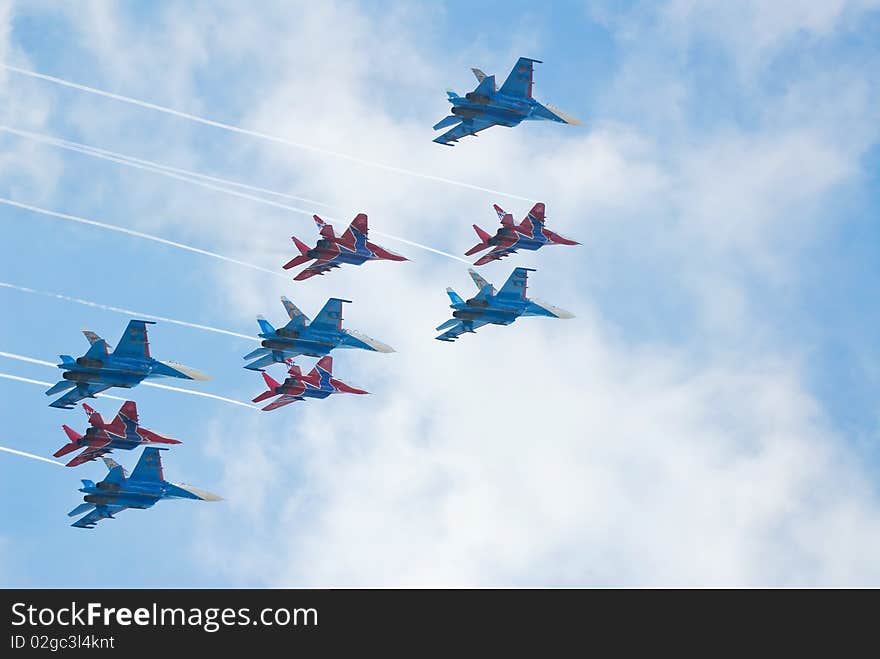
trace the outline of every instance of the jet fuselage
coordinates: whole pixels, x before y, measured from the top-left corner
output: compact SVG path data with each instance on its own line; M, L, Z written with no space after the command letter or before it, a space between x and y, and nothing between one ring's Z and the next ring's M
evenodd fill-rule
M513 98L498 94L491 97L470 92L463 97L457 95L449 99L452 105L451 114L466 120L481 116L489 116L497 123L509 127L517 126L521 121L528 118L532 111L533 104L526 100Z

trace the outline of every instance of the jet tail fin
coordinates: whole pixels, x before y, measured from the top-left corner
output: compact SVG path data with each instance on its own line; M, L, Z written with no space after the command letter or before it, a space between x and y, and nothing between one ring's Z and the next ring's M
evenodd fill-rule
M327 355L319 359L312 371L312 373L316 373L320 370L323 370L332 375L333 367L333 361L331 356Z
M80 448L78 441L83 437L81 435L67 425L61 426L70 440L70 441L55 452L53 457L61 457L70 453Z
M472 93L478 95L482 95L489 96L494 95L497 89L494 75L486 76L485 76L480 80L478 85Z
M464 304L464 300L450 287L446 289L446 291L453 305Z
M491 238L490 234L478 226L479 225L474 224L473 227L478 236L483 242L487 242Z
M291 238L297 248L301 253L282 266L285 269L289 269L305 263L313 259L309 255L310 248L295 236L291 236Z
M320 235L324 238L329 239L335 238L335 233L333 227L317 215L313 215L313 219L318 227Z
M257 316L257 321L260 327L263 334L275 334L276 330L266 319L261 316Z
M261 393L251 401L257 403L261 402L279 394L275 391L281 384L275 380L267 373L263 372L263 378L268 388L268 390Z

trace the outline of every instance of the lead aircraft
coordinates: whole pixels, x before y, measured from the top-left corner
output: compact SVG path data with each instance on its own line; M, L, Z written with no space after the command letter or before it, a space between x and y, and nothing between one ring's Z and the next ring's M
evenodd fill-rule
M464 136L474 136L479 132L493 126L515 127L525 120L544 120L579 126L580 120L552 106L542 104L533 98L533 65L541 61L528 58L520 57L502 86L496 89L495 75L488 76L478 69L471 69L479 84L474 90L463 97L452 91L447 91L448 100L452 105L452 113L433 126L434 130L455 126L432 141L441 144L451 146Z

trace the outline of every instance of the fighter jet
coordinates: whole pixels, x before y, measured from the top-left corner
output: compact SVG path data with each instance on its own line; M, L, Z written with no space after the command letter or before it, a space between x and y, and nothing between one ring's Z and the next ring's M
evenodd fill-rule
M245 360L256 359L244 367L251 370L262 370L273 363L285 363L286 359L302 355L322 357L335 348L355 348L386 353L395 352L391 347L356 331L342 328L342 304L351 301L335 298L329 299L313 321L309 322L309 318L285 297L280 298L290 318L289 322L283 327L276 329L261 315L257 319L262 332L257 335L263 339L261 347L244 356Z
M332 372L332 357L326 356L318 361L316 365L305 377L298 366L291 359L287 360L289 365L288 376L283 383L276 382L266 371L262 373L269 390L260 394L251 402L258 403L276 396L282 396L261 409L265 411L270 411L294 402L312 398L324 399L333 394L339 393L366 394L370 392L349 385L333 377Z
M574 125L581 124L576 118L548 105L544 106L532 97L533 79L533 63L542 63L537 60L520 57L500 89L496 89L495 75L488 76L478 69L471 69L479 83L475 89L462 97L453 91L447 91L448 99L452 106L451 114L432 127L436 130L455 125L452 129L432 140L437 143L450 146L460 138L476 134L484 129L497 125L512 127L519 125L523 120L545 120Z
M179 440L165 437L155 432L139 426L137 409L135 401L126 401L110 423L105 422L102 416L86 403L82 405L90 425L84 437L67 425L61 425L70 441L54 453L54 457L61 457L81 448L85 449L71 460L66 466L73 467L95 459L116 449L128 450L151 444L180 444Z
M115 514L129 508L143 509L150 508L160 499L181 498L208 501L218 501L222 500L219 496L184 484L174 484L164 480L160 452L158 447L146 447L133 471L129 477L124 468L110 458L102 457L109 470L108 476L98 483L86 479L82 480L83 487L78 490L85 494L84 502L68 513L71 518L88 513L71 525L80 528L93 528L101 519L114 518Z
M512 324L519 316L547 316L566 319L574 317L571 313L547 303L526 297L528 272L535 269L517 267L500 290L496 293L495 288L472 269L468 270L479 292L475 297L465 301L451 288L446 289L452 303L453 318L437 327L438 331L445 330L437 339L443 341L453 341L466 332L472 333L478 328L487 324L506 325Z
M132 388L147 378L166 377L205 381L209 377L197 370L175 362L162 362L151 357L146 326L155 322L131 319L116 349L111 352L111 346L103 339L89 330L82 331L90 344L90 349L81 357L75 359L69 355L60 355L62 363L56 366L64 371L62 380L45 392L49 396L71 389L49 405L58 408L72 409L74 404L85 398L94 398L96 394L112 387Z
M501 227L493 237L474 223L473 228L482 241L464 253L469 256L491 247L491 251L478 259L474 264L479 266L505 257L519 249L536 250L546 245L578 245L579 243L551 231L545 227L545 203L536 203L524 220L518 225L514 223L513 216L495 204L494 208L501 222Z
M317 275L322 275L332 269L344 264L361 265L367 261L378 260L407 261L406 258L376 244L368 241L368 217L362 213L357 215L348 228L341 236L336 237L333 227L316 215L312 216L316 223L321 237L314 248L310 248L295 236L290 237L301 253L283 266L285 271L314 259L318 260L296 275L293 280L301 281Z

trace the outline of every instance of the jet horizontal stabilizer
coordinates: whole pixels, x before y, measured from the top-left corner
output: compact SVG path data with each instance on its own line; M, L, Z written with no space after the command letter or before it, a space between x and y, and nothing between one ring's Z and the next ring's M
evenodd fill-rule
M74 381L66 380L62 380L57 383L44 393L49 396L54 395L73 388L77 386L77 383Z
M460 117L453 115L449 115L443 119L433 126L433 130L438 130L444 128L454 125L462 121Z
M456 318L451 318L443 323L439 326L435 328L437 332L438 331L449 329L457 325L460 321Z
M95 508L94 504L86 503L82 503L68 513L68 517L75 517L85 513L89 512ZM83 481L84 485L88 481Z

